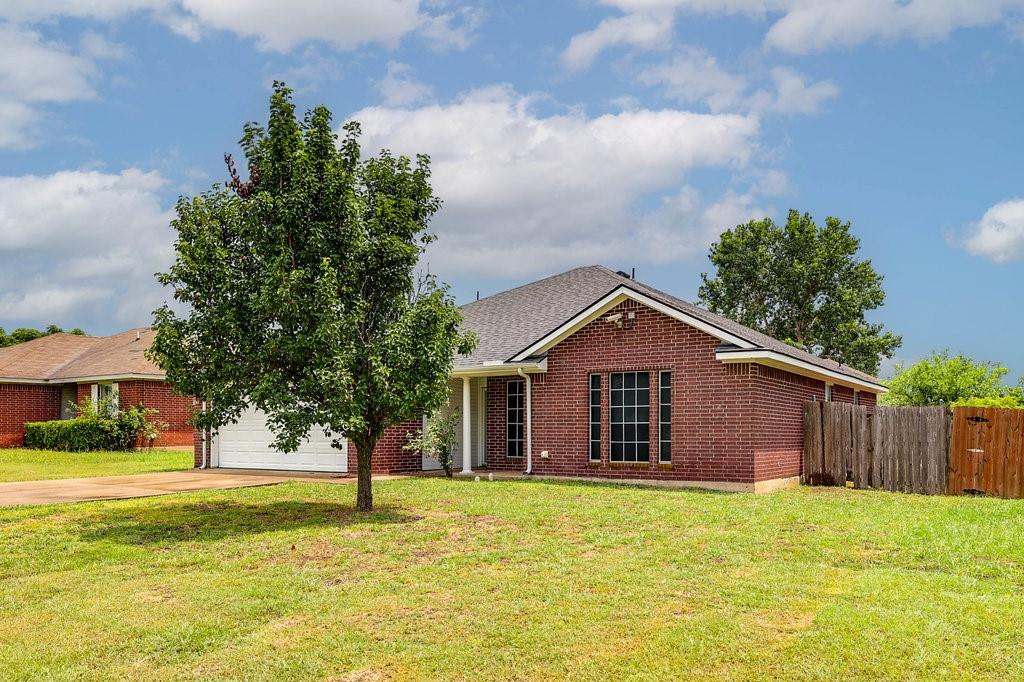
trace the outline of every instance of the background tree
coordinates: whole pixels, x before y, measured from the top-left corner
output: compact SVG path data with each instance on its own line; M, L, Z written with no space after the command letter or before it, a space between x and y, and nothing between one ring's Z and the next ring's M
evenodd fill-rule
M881 306L885 299L881 276L873 268L870 261L856 258L861 242L850 233L850 224L828 216L823 227L816 225L811 216L790 210L785 226L779 227L771 219L753 220L725 232L711 248L709 257L717 272L713 277L704 272L699 292L700 302L709 309L802 349L873 374L877 373L881 358L891 356L902 343L902 338L884 330L883 325L868 323L866 313Z
M996 363L977 361L961 354L954 356L947 350L919 361L909 366L897 365L894 377L888 384L890 392L881 399L884 404L913 406L948 405L970 401L979 405L982 401L1007 398L1011 401L1021 398L1021 389L1008 386L1003 380L1010 370Z
M460 331L461 314L445 288L429 277L416 281L413 271L430 237L425 229L440 205L430 186L429 158L419 155L415 163L384 151L374 158L361 159L358 123L347 123L341 145L332 129L330 112L321 105L297 120L289 88L275 82L268 127L246 124L241 142L248 164L249 178L242 180L228 155L229 183L194 198L179 200L172 225L178 233L175 264L158 278L187 311L180 315L167 304L155 311L156 336L151 353L178 391L211 401L208 411L194 418L197 426L214 428L237 419L244 409L252 405L266 412L278 449L294 452L311 428L322 427L340 450L347 436L357 448L358 476L357 508L365 512L372 508L371 456L386 428L434 412L446 399L455 352L470 353L475 339Z
M44 330L40 330L32 328L18 328L13 330L10 334L6 333L4 329L0 326L0 347L5 347L14 345L57 333L65 333L61 327L54 325L48 325ZM76 327L66 333L77 335L86 335L82 329Z

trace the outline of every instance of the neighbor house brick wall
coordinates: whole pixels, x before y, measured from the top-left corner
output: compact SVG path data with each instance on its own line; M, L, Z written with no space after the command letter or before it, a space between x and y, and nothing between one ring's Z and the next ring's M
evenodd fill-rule
M28 422L54 420L60 418L60 407L61 391L60 386L31 384L0 384L0 447L16 447L24 444L24 424Z
M422 420L412 420L386 430L374 449L372 460L372 472L376 474L382 474L421 471L422 467L422 459L420 454L404 449L409 440L410 435L417 433L422 429ZM354 475L357 471L357 447L349 440L348 461L348 472Z
M157 446L180 445L192 445L194 440L194 429L186 422L195 408L195 402L192 398L177 395L166 381L118 381L119 403L122 408L128 408L140 405L157 410L156 419L168 424L168 429L154 442Z

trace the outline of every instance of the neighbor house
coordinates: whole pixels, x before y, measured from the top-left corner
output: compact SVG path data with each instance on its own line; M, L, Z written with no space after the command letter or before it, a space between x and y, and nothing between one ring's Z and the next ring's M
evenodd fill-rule
M462 422L455 457L459 471L512 471L553 476L652 481L733 490L766 490L796 482L800 472L802 441L802 405L809 400L835 400L874 406L878 395L886 390L877 378L830 360L820 358L603 267L582 267L464 305L464 326L476 333L480 341L473 355L456 358L447 410L458 410ZM328 437L315 429L297 453L278 453L269 446L272 437L261 414L251 409L235 424L222 427L217 434L196 439L196 464L202 466L347 472L355 470L354 449L334 450ZM436 462L403 449L409 434L423 426L419 420L390 429L375 451L373 469L380 474L438 468Z
M105 399L122 408L141 405L158 410L158 420L168 423L168 429L156 440L156 445L193 445L195 431L185 422L194 408L192 399L175 394L165 380L164 372L144 356L154 336L150 329L142 328L104 337L59 333L0 349L0 446L20 446L24 440L24 423L74 417L73 406L88 398L94 401Z

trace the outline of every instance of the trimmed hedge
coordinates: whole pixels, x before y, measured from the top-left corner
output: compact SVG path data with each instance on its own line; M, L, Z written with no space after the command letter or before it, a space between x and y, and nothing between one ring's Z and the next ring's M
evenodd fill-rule
M25 447L33 449L68 451L72 452L108 450L117 451L126 451L134 449L138 437L142 432L146 420L142 409L133 408L122 412L113 418L100 417L93 414L85 414L73 419L26 423L24 427L25 433Z

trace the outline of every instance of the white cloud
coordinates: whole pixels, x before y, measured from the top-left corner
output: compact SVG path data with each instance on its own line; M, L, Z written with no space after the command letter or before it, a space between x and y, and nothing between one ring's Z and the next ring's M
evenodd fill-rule
M386 106L406 106L428 98L432 96L432 88L416 80L412 75L412 69L406 64L392 61L387 64L384 78L374 83L375 88L381 95Z
M82 170L58 172L54 174L0 177L0 257L6 265L0 272L0 319L39 324L77 324L87 322L105 329L146 323L162 293L152 274L168 266L172 258L173 233L168 224L172 215L161 206L160 192L167 182L157 173L131 168L116 174Z
M776 67L771 70L772 89L758 91L750 98L750 105L753 110L769 111L787 114L813 114L819 112L825 102L838 96L840 88L832 81L807 82L803 75L787 67Z
M979 221L972 226L963 247L971 254L986 257L997 263L1003 263L1016 260L1024 260L1024 199L1012 199L997 204L988 209Z
M714 56L700 48L683 48L668 62L643 68L638 77L640 83L661 87L666 97L685 103L704 103L712 112L735 111L773 112L791 114L809 114L818 112L826 101L839 95L839 87L831 81L808 82L803 75L787 67L775 67L770 71L771 87L751 93L749 79L731 72L719 65Z
M664 48L670 44L673 24L671 14L641 14L637 13L603 20L595 29L574 36L561 56L563 64L570 70L579 70L589 67L603 50L616 45L626 45L647 49Z
M483 11L474 7L462 7L455 10L436 15L422 14L418 32L427 42L428 46L440 53L451 49L464 50L468 48L476 38L476 32L483 21Z
M831 48L853 46L872 39L893 40L903 38L930 41L946 39L955 29L989 25L1006 21L1013 12L1024 7L1021 0L898 0L834 0L818 2L794 2L786 11L784 16L772 26L765 38L766 45L788 52L802 54L821 51Z
M72 53L66 46L46 41L36 32L7 23L0 23L0 148L28 149L36 143L39 123L44 114L41 105L91 99L96 95L93 82L99 72L93 59Z
M105 59L116 60L128 58L129 53L127 47L121 44L110 41L102 35L93 31L86 31L81 38L81 49L83 54L95 59Z
M629 254L645 262L683 256L691 250L683 244L704 244L705 230L666 219L665 207L645 208L645 200L660 193L678 194L688 171L701 168L743 169L753 152L758 132L758 121L751 116L695 114L687 111L638 109L590 118L580 110L545 116L535 112L535 98L520 95L508 87L497 86L467 93L450 104L435 104L414 109L370 107L352 115L363 124L365 152L371 153L384 146L405 154L423 152L432 155L433 185L445 204L434 225L441 238L429 254L433 265L458 273L509 274L540 271L567 264L602 260ZM671 252L658 246L664 243L674 244Z
M65 17L108 20L145 12L189 40L199 40L205 32L221 30L254 39L261 49L284 52L309 41L325 42L343 50L351 50L366 44L381 44L393 48L405 36L419 32L433 47L463 49L469 45L482 15L476 8L465 7L444 11L444 6L435 12L422 11L421 0L293 0L286 2L278 0L36 0L30 3L10 2L0 3L0 18L21 22L35 22Z
M739 14L773 21L765 37L765 46L789 53L804 54L857 45L872 40L912 39L922 41L943 40L957 29L1003 24L1012 32L1019 29L1024 0L600 0L600 4L620 10L628 16L642 16L652 12L721 15Z
M738 108L741 104L748 86L747 80L722 68L714 57L701 48L684 48L668 62L647 67L639 75L639 81L644 84L661 86L667 97L686 103L704 102L713 112Z
M366 43L382 43L393 47L404 36L414 30L420 23L419 0L376 0L372 3L361 0L292 0L286 3L275 0L183 0L182 6L205 27L230 31L243 36L255 38L260 47L268 50L287 51L299 44L310 40L327 42L341 49L349 50Z

